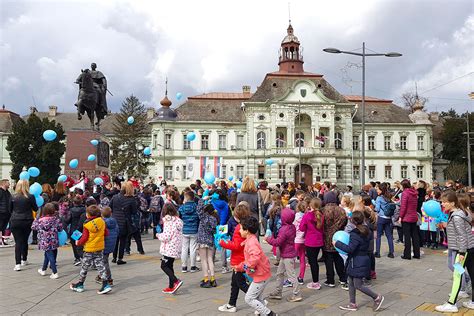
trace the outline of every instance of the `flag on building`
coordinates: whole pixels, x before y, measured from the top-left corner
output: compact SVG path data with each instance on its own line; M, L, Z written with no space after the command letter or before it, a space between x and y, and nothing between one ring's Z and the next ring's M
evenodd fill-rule
M195 158L193 157L186 157L186 178L189 179L193 179L194 177L194 166Z
M220 178L223 176L221 175L222 165L223 157L219 157L215 156L214 159L214 174L216 178Z
M201 156L200 159L200 178L204 178L204 176L207 170L207 166L208 158L206 157Z

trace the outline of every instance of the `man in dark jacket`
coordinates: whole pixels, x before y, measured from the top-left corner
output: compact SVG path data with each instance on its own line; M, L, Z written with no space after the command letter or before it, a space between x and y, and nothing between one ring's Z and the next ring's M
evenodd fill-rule
M5 245L4 236L4 232L7 226L10 219L11 211L10 206L11 199L11 195L8 189L9 189L10 185L9 180L4 179L0 181L0 246Z

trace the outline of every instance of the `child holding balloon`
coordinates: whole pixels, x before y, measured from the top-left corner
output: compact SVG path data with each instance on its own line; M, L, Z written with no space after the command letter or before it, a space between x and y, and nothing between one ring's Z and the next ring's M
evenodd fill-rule
M348 262L346 265L349 287L349 295L350 301L348 305L339 306L340 309L350 311L357 311L358 307L356 303L356 289L371 297L374 301L373 310L378 312L384 300L384 296L375 293L369 288L363 285L363 278L367 276L370 270L370 260L367 254L368 252L371 236L370 231L365 224L365 217L363 213L359 211L353 211L351 221L356 226L350 233L349 243L345 244L339 240L333 240L333 244L336 248L345 252L348 254Z
M41 218L35 220L32 225L32 229L38 232L38 245L39 249L44 251L44 259L42 268L38 269L38 273L45 277L48 264L52 271L50 279L56 279L59 277L56 264L57 249L59 246L59 240L58 233L64 229L59 218L55 215L56 209L52 203L48 203L42 207L42 214Z

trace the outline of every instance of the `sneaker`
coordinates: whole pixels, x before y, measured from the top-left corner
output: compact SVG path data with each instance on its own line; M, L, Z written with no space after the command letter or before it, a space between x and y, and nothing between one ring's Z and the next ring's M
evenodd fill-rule
M79 283L73 283L70 285L70 289L76 292L79 292L80 293L84 291L84 286L82 282L77 282Z
M111 287L115 286L114 285L113 279L109 279L108 282L109 286Z
M285 280L283 284L283 287L286 288L293 287L293 285L289 280Z
M347 305L340 306L338 307L342 310L351 311L357 311L358 308L356 304L350 303Z
M377 279L377 275L375 271L371 271L370 274L371 279Z
M196 255L196 261L199 262L201 261L201 259L199 255Z
M334 283L330 283L327 281L326 280L323 284L328 287L333 288L335 287L335 284Z
M38 273L42 276L45 276L46 275L46 271L42 270L43 269L38 269Z
M467 292L463 291L459 291L458 297L461 298L469 298L470 296Z
M380 254L378 253L374 253L374 257L377 258L381 258Z
M122 265L127 263L127 262L121 259L117 260L116 264L117 262L117 265Z
M217 283L215 279L213 280L211 280L210 283L211 287L217 287Z
M58 273L53 273L50 275L50 279L58 279L59 277Z
M21 266L25 266L29 264L30 263L26 260L21 260Z
M168 294L172 294L173 289L168 287L166 289L165 287L162 291L162 293Z
M456 313L458 312L458 309L456 305L449 304L448 302L447 302L442 305L437 306L436 305L435 310L439 312Z
M348 284L346 283L341 283L341 288L344 290L348 291L349 289Z
M298 284L303 285L304 285L304 281L303 278L298 278L300 277L297 278Z
M287 301L290 302L298 302L302 301L302 297L298 295L292 295L292 296L287 298Z
M374 312L378 311L381 307L384 300L384 296L380 295L374 300L373 310Z
M173 288L172 289L171 294L174 294L182 285L183 283L184 282L178 279L174 284Z
M104 284L103 284L101 288L97 291L97 294L105 294L113 290L112 289L109 285L110 284L106 283Z
M131 254L130 251L125 251L125 255L128 256L132 255Z
M268 299L280 300L282 299L282 295L281 292L275 291L273 292L268 295Z
M392 253L390 253L386 256L389 258L394 258L394 254Z
M202 280L200 284L200 287L203 288L210 288L212 287L209 280L205 281L206 280Z
M96 276L95 281L96 283L101 284L102 284L102 280L100 276Z
M115 258L113 258L112 261L112 263L117 263L117 259Z
M311 282L307 284L307 288L309 289L320 290L321 288L321 286L319 282Z
M16 271L21 271L21 265L19 264L17 264L15 265L13 270Z
M141 255L145 255L145 252L144 251L140 251L139 254Z
M200 271L200 269L198 267L194 266L193 265L190 269L190 272L193 273Z
M464 301L462 305L466 308L470 309L474 309L474 302L470 301L466 301L465 303Z
M222 274L226 274L232 271L232 270L227 267L222 267Z
M188 272L187 267L182 267L181 270L182 273L187 273Z
M237 310L236 306L233 306L228 304L224 304L224 305L218 307L218 310L222 312L228 312L235 313Z
M80 263L82 263L80 259L76 259L73 264L74 266L78 266L82 264Z

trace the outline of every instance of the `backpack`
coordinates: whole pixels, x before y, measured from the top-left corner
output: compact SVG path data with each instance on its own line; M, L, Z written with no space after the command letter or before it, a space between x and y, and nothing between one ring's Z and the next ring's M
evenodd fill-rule
M388 202L383 210L384 216L388 217L392 217L394 215L396 208L396 203L393 203L389 202L389 204Z
M152 197L150 203L150 212L155 213L161 213L161 211L163 204L163 200L161 196L160 195L156 195Z
M148 210L148 203L146 199L143 196L139 196L139 207L140 211L145 212L149 211Z

